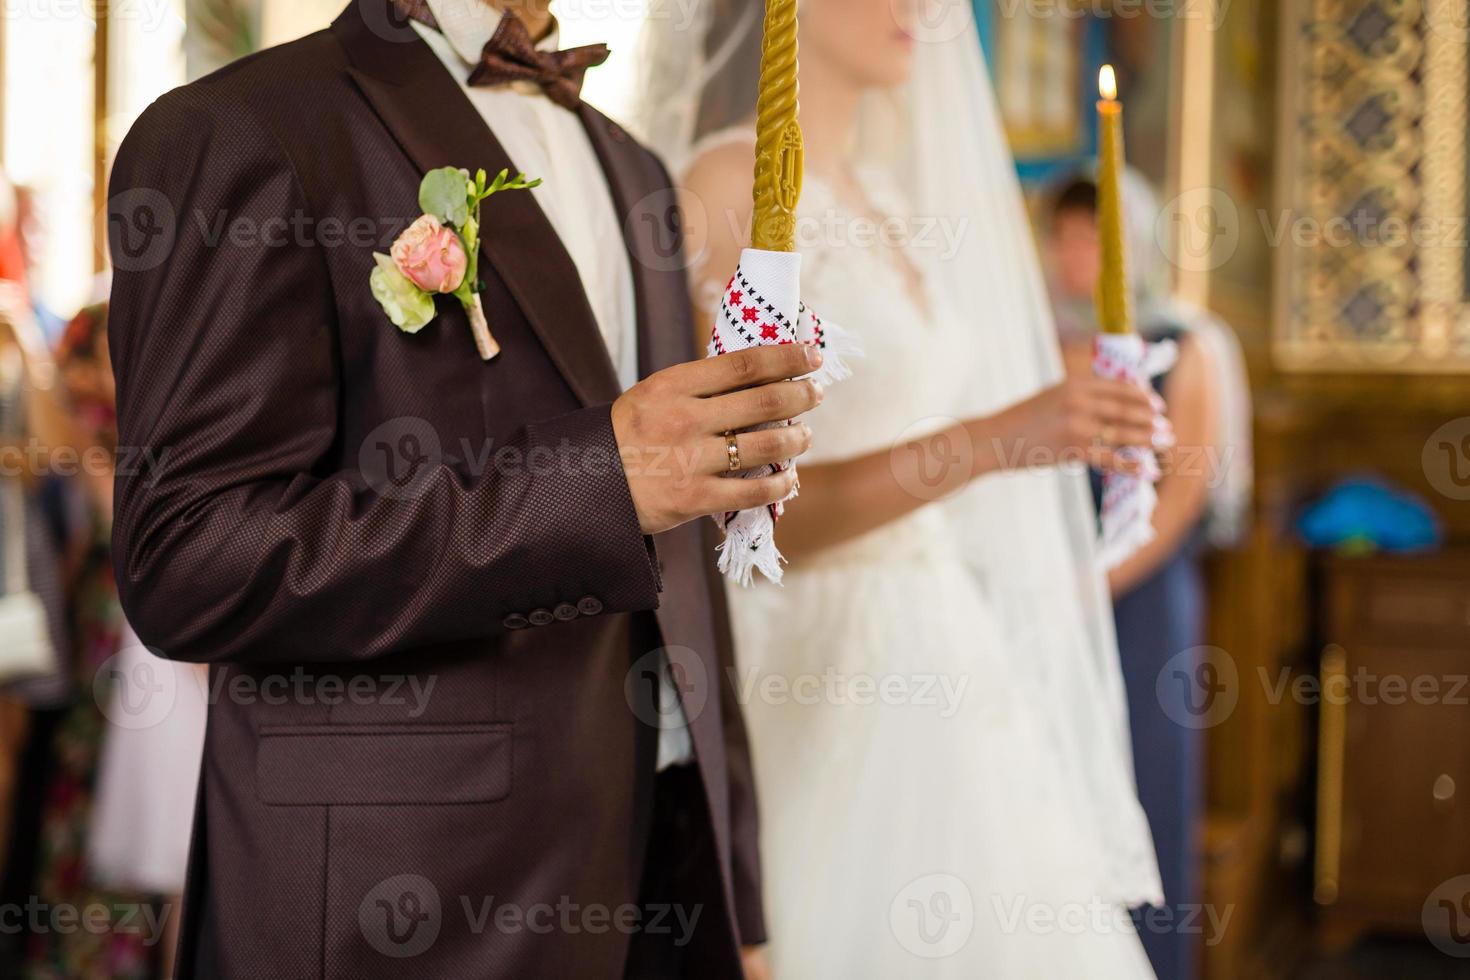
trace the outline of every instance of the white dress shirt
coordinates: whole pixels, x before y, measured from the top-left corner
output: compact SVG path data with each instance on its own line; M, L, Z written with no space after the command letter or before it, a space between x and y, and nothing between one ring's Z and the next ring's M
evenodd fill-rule
M604 172L578 115L554 103L533 83L470 87L466 82L485 45L498 27L502 14L484 0L426 0L443 33L413 21L414 28L450 72L512 159L514 168L544 182L531 191L573 260L622 387L626 390L638 381L636 304L630 258L623 244L623 233ZM693 760L693 748L683 711L669 676L666 658L662 658L659 713L658 770ZM554 51L559 45L556 29L536 47ZM487 204L486 224L493 235L493 197Z

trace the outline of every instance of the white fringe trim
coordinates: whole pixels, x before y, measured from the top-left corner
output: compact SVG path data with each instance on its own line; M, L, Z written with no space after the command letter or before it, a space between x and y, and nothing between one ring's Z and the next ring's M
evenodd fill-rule
M784 558L774 543L774 525L768 512L763 510L764 528L750 528L741 520L745 515L741 515L726 527L725 540L716 548L719 553L718 568L721 573L746 588L752 584L754 571L758 570L770 581L778 585L782 582Z
M849 363L852 359L864 357L863 351L851 332L834 323L822 322L824 341L820 346L823 353L823 365L807 377L823 388L852 376L852 370ZM804 315L810 314L803 306Z

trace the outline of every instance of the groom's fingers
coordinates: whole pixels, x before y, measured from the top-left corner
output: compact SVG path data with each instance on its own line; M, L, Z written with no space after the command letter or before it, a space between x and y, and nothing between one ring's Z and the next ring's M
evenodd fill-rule
M806 375L821 365L821 353L817 348L804 344L786 344L753 348L716 357L706 358L669 369L677 378L685 393L701 397L713 396Z
M749 470L798 457L807 451L811 444L811 430L805 423L798 422L792 425L735 434L738 464L735 471ZM727 439L722 435L708 439L699 451L700 471L712 474L731 472Z
M765 506L788 498L796 485L796 472L793 467L768 476L736 479L713 478L706 497L714 503L709 513L723 513Z
M707 420L707 430L713 432L736 431L769 422L792 419L815 408L822 400L821 388L809 380L780 381L708 399L703 404Z

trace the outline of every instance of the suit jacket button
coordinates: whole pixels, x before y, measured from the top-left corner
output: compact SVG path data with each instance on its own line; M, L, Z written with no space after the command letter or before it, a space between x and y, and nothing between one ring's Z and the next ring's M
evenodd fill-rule
M555 618L560 621L571 621L579 616L578 608L568 603L561 603L555 608L554 613Z
M596 597L590 596L586 596L579 600L577 608L582 615L593 616L600 614L603 610L603 604Z
M508 629L513 630L523 629L530 625L529 620L523 615L519 613L513 613L506 616L503 621L503 626Z
M555 621L553 614L548 609L540 608L531 612L529 616L529 622L533 625L538 627L547 625Z

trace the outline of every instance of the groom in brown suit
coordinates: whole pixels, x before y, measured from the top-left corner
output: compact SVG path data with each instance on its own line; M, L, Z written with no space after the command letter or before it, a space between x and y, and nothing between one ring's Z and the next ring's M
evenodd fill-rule
M738 436L733 453L725 433L806 412L820 396L803 380L816 358L796 346L697 360L669 176L655 158L577 97L582 71L600 51L557 52L544 1L521 0L513 25L483 0L358 0L328 30L262 53L162 97L142 115L118 153L109 194L115 280L110 332L123 444L153 451L158 467L117 481L116 574L130 624L161 656L211 664L211 708L185 905L179 976L206 979L741 977L743 951L764 942L750 758L729 680L730 640L707 514L765 504L788 494L790 477L726 480L721 475L803 452L804 425ZM415 335L396 330L368 288L373 258L418 216L418 182L433 167L530 170L504 148L514 138L559 174L534 192L503 192L484 203L480 279L486 316L503 352L482 362L460 303L441 295L435 320ZM585 231L605 226L618 232L589 251ZM589 169L585 183L559 169L580 159ZM614 348L633 374L620 379Z

